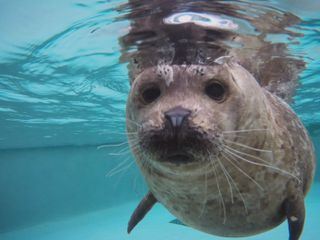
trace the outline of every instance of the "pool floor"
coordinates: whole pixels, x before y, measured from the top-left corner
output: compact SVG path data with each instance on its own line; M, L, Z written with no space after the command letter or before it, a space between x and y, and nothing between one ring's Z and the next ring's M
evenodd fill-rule
M138 202L130 202L130 203L119 206L98 211L54 222L49 222L39 225L10 232L0 234L0 240L7 240L79 240L142 240L146 239L159 240L175 240L179 239L188 240L197 240L232 239L219 237L206 234L185 226L169 223L174 217L163 207L158 203L139 225L134 229L129 236L126 232L127 222L132 212L136 206ZM306 200L307 208L307 217L306 222L301 240L312 240L319 239L320 233L319 221L320 209L320 194L319 196L320 183L316 182ZM285 221L282 225L269 232L251 237L237 239L260 240L283 240L288 239L287 223Z

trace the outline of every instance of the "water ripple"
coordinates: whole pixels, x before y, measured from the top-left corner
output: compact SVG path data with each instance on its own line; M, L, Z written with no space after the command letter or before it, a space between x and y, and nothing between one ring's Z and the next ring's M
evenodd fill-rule
M129 88L128 73L125 55L130 55L137 50L137 44L146 43L151 44L156 40L152 32L135 35L134 44L125 48L123 42L131 29L129 21L133 19L143 18L150 14L154 14L160 11L144 1L131 0L135 5L134 12L131 5L124 1L95 1L91 2L83 1L70 1L69 9L63 9L71 15L80 10L86 12L88 17L79 20L60 31L41 41L28 42L19 46L12 44L9 52L1 54L0 71L0 123L1 127L0 140L0 148L31 147L64 145L101 144L106 142L123 141L123 135L109 134L117 129L124 133L125 104ZM278 1L225 1L230 5L235 4L239 7L232 9L214 8L206 1L194 1L185 7L194 10L204 9L226 15L233 9L234 15L228 17L239 25L239 35L256 37L262 32L267 32L265 40L273 44L287 43L290 51L287 56L303 59L307 64L307 69L302 72L299 87L294 98L294 107L307 125L316 128L320 125L320 117L318 113L319 99L319 57L320 52L319 41L320 20L304 15L302 20L298 25L294 25L298 19L280 7ZM281 24L279 16L285 14L292 21L292 25L288 27ZM245 48L246 46L229 41L224 41L226 48ZM267 13L271 11L274 13L271 19ZM268 21L273 24L267 25L261 21ZM120 57L124 63L119 63Z
M6 55L6 60L0 63L0 92L1 112L0 121L2 129L1 136L1 148L46 146L51 145L80 144L94 144L107 142L111 139L117 141L114 136L99 134L102 130L111 126L124 131L124 123L123 119L126 97L129 87L126 68L125 64L119 64L120 51L118 41L119 36L126 33L129 23L125 21L114 21L118 14L114 7L122 3L113 1L109 3L100 1L93 4L77 4L69 9L71 15L75 7L95 9L95 13L88 17L76 22L67 28L40 43L29 43L24 46L16 46L16 51L12 51L10 55ZM66 140L65 134L73 134L75 131L83 137ZM16 136L28 137L28 141L16 139ZM60 126L64 126L64 132Z

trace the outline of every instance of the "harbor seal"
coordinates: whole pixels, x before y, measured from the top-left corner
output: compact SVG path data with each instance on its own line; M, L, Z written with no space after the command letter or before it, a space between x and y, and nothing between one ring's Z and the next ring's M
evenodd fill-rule
M138 18L133 24L131 31L123 40L126 44L137 41L137 36L151 36L156 41L149 40L144 44L139 42L138 53L133 56L133 65L137 67L130 72L131 86L126 109L128 139L133 153L150 190L131 216L128 226L129 233L152 207L156 202L160 202L175 216L186 225L213 235L233 237L249 236L269 230L287 219L289 224L290 240L298 240L302 230L305 216L304 197L310 188L313 179L315 167L315 158L312 144L306 130L296 115L285 101L287 91L280 87L283 82L289 83L288 76L293 76L295 71L277 71L269 51L275 46L256 39L250 42L260 43L266 54L257 55L258 65L255 61L247 62L247 52L203 45L203 39L207 39L208 32L194 23L185 23L180 26L172 28L159 23L159 17L168 16L167 12L156 11L156 17L146 20L149 31L138 34L137 25L144 19ZM259 74L267 74L269 67L262 68L262 62L274 67L274 71L284 76L280 82L273 81L274 75L262 80ZM278 62L287 69L296 69L287 66L298 66L300 62L290 61L282 57ZM231 34L223 32L216 32L216 39L230 39ZM160 40L150 30L159 31ZM210 61L201 61L210 55ZM165 47L156 50L157 44ZM285 52L282 45L277 50ZM247 38L241 37L240 41L245 42ZM183 17L184 22L192 18ZM138 26L143 29L143 23Z

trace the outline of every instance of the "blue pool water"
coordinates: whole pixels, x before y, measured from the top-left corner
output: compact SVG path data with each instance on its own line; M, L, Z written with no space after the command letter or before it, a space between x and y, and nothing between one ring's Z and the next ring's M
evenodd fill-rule
M119 60L123 52L120 39L130 31L130 10L126 5L127 1L41 0L8 1L0 0L0 222L0 240L93 239L97 240L150 239L225 239L205 234L185 226L169 223L175 218L163 207L158 204L129 236L126 232L126 224L135 206L148 190L134 162L126 143L125 128L125 110L126 100L130 87L128 77L127 62ZM307 128L313 140L318 159L320 155L320 20L319 16L320 2L315 0L299 1L267 1L258 1L262 8L274 9L291 13L299 17L302 21L286 29L296 34L269 34L266 38L270 41L286 42L291 55L306 62L306 68L299 74L299 82L291 104ZM317 170L314 184L306 200L307 214L305 229L301 240L319 239L320 234L319 224L320 206L320 174ZM286 222L272 231L245 239L287 239L288 234ZM238 20L245 33L252 31L247 22ZM241 1L245 3L256 1Z

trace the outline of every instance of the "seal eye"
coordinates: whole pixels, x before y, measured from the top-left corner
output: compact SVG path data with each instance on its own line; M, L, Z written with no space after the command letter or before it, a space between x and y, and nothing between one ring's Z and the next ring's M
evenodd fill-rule
M142 95L142 100L143 100L145 104L149 104L156 100L160 95L161 93L160 88L156 86L150 86L144 89L143 88Z
M216 101L220 101L224 100L225 95L226 91L223 85L217 82L212 82L206 86L205 91L206 95L210 97L212 99Z

